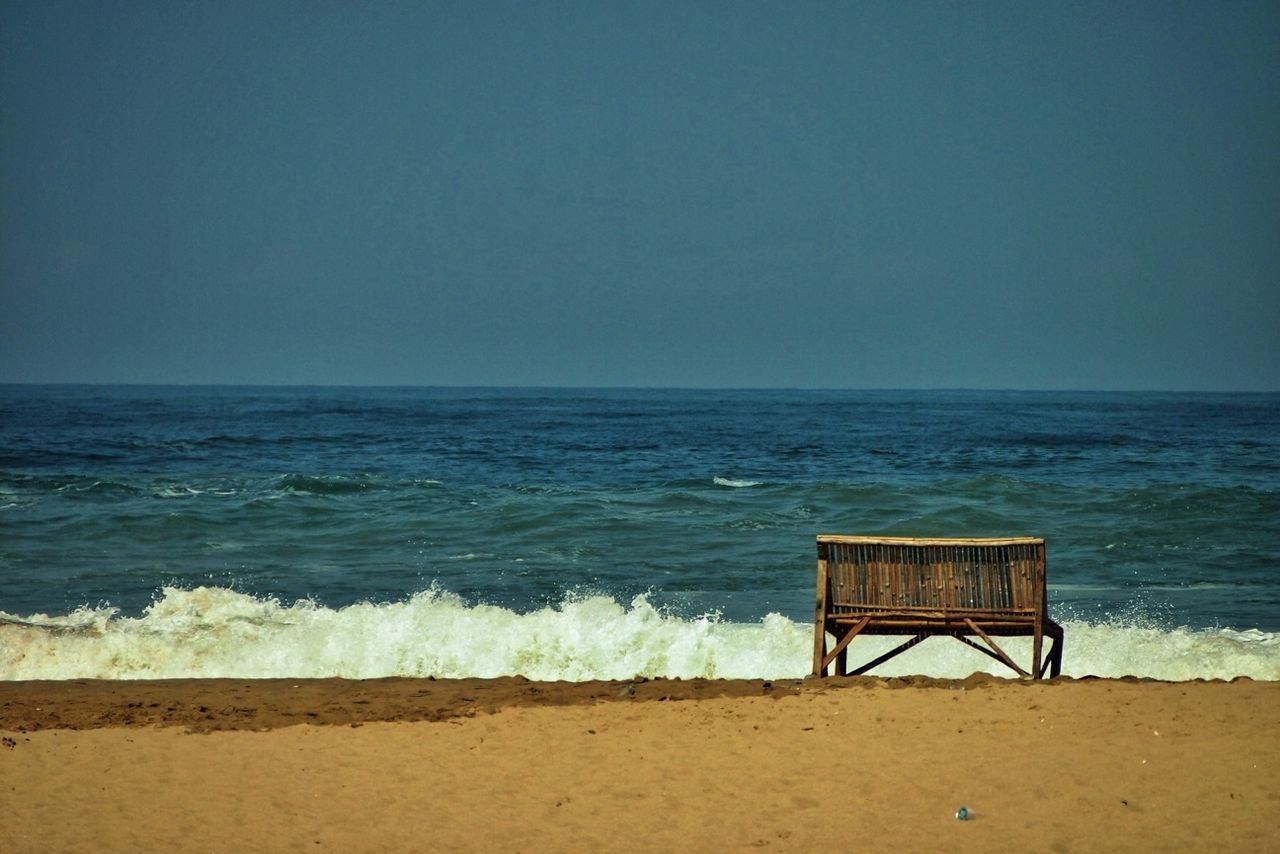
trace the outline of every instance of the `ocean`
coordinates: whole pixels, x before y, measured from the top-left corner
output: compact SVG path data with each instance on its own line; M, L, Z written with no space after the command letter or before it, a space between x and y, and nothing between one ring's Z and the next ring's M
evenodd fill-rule
M946 536L1036 535L1047 538L1050 612L1065 627L1064 675L1280 679L1280 394L262 387L0 386L0 679L231 677L525 676L537 680L627 679L635 676L781 678L804 676L810 666L817 533ZM999 664L949 639L933 638L873 672L961 677L980 670L1007 675ZM855 641L850 663L869 659L893 641Z

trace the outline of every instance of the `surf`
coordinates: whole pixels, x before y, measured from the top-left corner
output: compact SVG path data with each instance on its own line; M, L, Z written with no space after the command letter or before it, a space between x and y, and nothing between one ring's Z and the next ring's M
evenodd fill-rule
M682 617L652 604L646 594L624 601L605 595L569 596L557 604L526 611L469 602L434 586L396 602L362 602L332 609L307 599L285 602L218 587L164 588L139 617L129 617L108 606L80 608L63 615L0 615L0 680L215 678L377 678L393 676L450 678L520 676L539 681L651 678L803 678L811 669L813 626L772 612L755 622L733 622L713 613ZM1256 630L1202 629L1066 619L1064 676L1141 677L1172 681L1238 678L1280 681L1280 634ZM1008 675L997 663L959 644L938 637L873 671L876 676L926 675L960 679L976 672ZM867 638L851 647L850 663L869 660L894 643L893 638ZM1015 658L1029 653L1013 638L1001 642Z

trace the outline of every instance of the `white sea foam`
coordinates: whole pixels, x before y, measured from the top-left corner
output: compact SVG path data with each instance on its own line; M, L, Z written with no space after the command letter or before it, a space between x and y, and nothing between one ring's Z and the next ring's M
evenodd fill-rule
M746 480L717 477L713 477L713 484L726 487L735 488L747 488L761 485L761 482Z
M159 489L155 493L156 496L162 498L186 498L196 496L204 493L204 490L197 489L183 484L171 484Z
M203 587L189 590L167 588L140 618L119 617L112 608L84 609L60 617L0 615L0 679L237 677L328 677L371 678L389 676L484 677L519 674L535 680L625 679L634 677L790 678L808 674L812 647L812 626L772 614L755 623L732 623L712 617L680 618L661 612L640 595L626 605L604 596L569 599L557 607L523 614L495 606L469 606L453 595L430 589L402 602L329 608L305 601L286 604L224 589ZM1244 677L1280 681L1280 635L1259 631L1164 629L1068 621L1063 673L1070 676L1140 676L1171 680ZM935 637L873 671L884 676L918 674L959 679L977 671L1011 675L996 662L954 641ZM865 638L850 647L850 664L866 661L898 642L890 638ZM1016 660L1030 659L1029 640L1010 637L999 642Z

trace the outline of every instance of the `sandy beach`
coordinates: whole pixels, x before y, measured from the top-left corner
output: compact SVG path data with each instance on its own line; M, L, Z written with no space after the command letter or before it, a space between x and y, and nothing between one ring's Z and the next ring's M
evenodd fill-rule
M537 684L524 680L236 680L0 682L0 809L6 851L738 850L807 850L1264 851L1280 845L1280 683L1069 680L1033 684L976 676L964 681L843 679L778 682L690 680ZM968 822L954 818L962 804L972 812Z

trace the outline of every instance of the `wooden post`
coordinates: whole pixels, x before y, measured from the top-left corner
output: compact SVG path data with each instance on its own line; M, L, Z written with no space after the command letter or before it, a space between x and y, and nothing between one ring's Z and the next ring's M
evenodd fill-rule
M1046 544L1042 542L1035 546L1035 576L1033 582L1033 599L1035 610L1033 629L1033 666L1031 671L1035 679L1040 679L1042 674L1042 654L1044 625L1047 614L1046 567Z
M825 651L826 618L830 584L828 573L826 544L819 542L817 546L817 597L815 613L815 631L813 655L813 676L824 676L824 669L822 665Z

